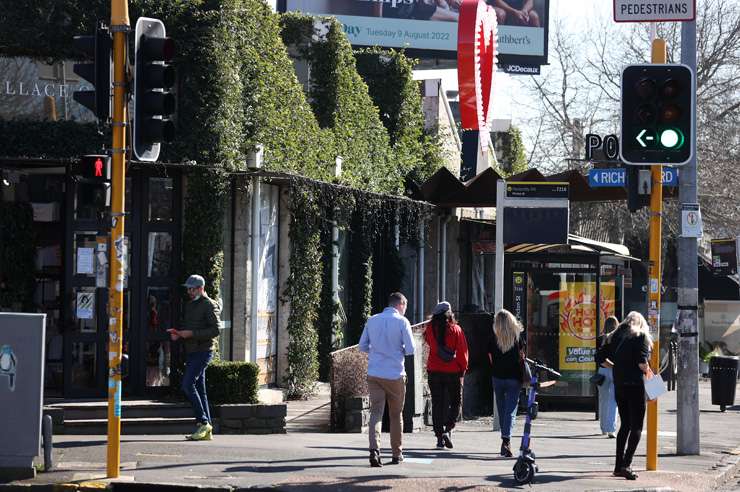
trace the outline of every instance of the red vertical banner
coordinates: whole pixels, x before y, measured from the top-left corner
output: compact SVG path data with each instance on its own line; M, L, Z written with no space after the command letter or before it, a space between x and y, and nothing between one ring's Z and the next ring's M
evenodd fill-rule
M491 104L493 89L493 73L496 67L497 21L494 9L482 0L464 0L459 9L458 38L458 80L462 129L467 130L478 130L483 134L488 135L493 111ZM488 144L481 137L481 145Z

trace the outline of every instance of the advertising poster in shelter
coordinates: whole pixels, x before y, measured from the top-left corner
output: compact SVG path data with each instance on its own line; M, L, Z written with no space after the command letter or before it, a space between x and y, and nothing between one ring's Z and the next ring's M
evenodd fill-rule
M559 319L560 326L559 335L559 367L560 371L572 372L576 371L590 373L594 371L595 367L596 338L606 318L615 314L615 284L611 282L605 282L600 285L601 293L601 301L598 306L600 310L600 325L597 330L597 295L596 282L568 282L563 281L560 286Z

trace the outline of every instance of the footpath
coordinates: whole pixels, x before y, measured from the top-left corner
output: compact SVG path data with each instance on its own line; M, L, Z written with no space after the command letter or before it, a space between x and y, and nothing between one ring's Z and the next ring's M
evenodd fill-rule
M640 444L633 468L640 474L637 482L611 477L616 441L602 436L591 412L541 412L533 424L532 444L540 470L531 486L517 486L512 475L513 460L498 456L500 434L491 431L490 418L463 422L453 436L454 450L437 450L431 431L404 435L405 463L375 468L367 466L367 434L338 434L311 432L290 432L284 435L216 435L211 442L186 442L179 436L122 436L121 478L113 484L101 479L105 474L106 441L104 436L54 436L55 469L32 480L0 486L0 490L89 490L106 486L115 491L140 490L218 490L263 489L287 491L342 490L378 491L383 490L425 491L477 490L618 491L628 490L679 491L740 490L740 405L732 406L723 413L711 404L709 383L703 380L700 385L702 454L698 456L676 456L676 392L670 392L659 400L659 471L645 472L645 434ZM512 444L517 444L522 421L520 417ZM388 447L383 450L383 458L390 460ZM383 445L388 446L388 434L383 434Z

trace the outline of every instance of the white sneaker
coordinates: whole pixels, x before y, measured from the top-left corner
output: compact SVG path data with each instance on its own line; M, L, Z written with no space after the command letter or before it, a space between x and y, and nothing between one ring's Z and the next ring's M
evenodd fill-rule
M616 438L615 433L611 432L610 432L606 435L608 435L608 438Z

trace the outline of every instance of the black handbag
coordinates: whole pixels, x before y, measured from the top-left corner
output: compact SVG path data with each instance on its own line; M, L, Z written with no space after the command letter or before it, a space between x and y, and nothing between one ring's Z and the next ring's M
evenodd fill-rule
M597 372L590 377L589 381L593 384L597 385L598 386L602 385L605 381L606 377L602 374Z
M521 381L523 385L527 385L531 383L532 375L531 368L529 364L526 360L526 356L525 351L521 344L518 343L521 375Z
M444 345L438 345L437 354L442 361L447 362L452 362L455 358L456 354L455 350L451 349Z

